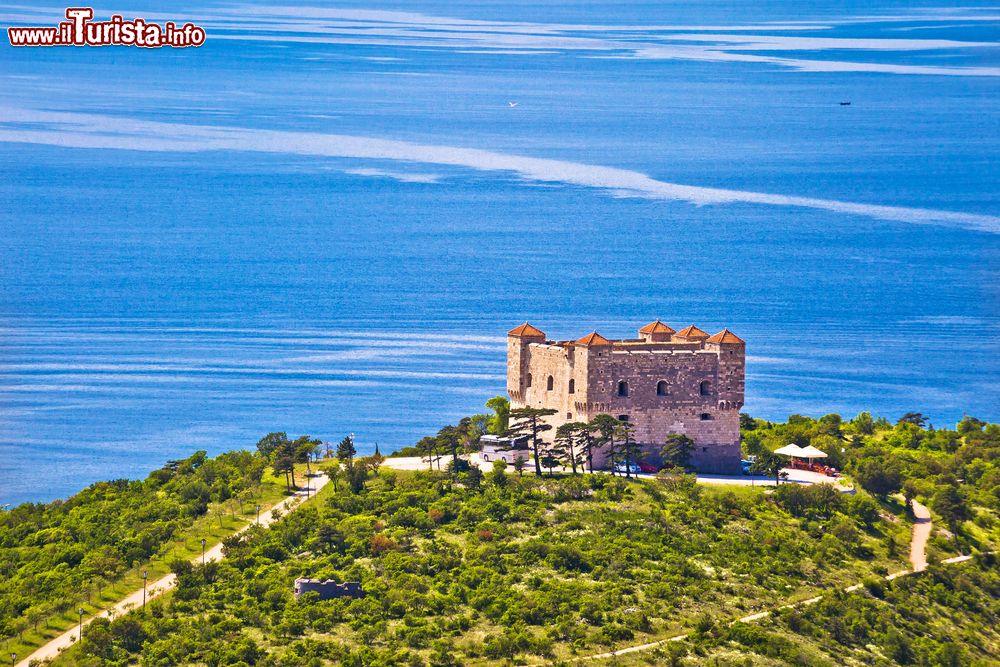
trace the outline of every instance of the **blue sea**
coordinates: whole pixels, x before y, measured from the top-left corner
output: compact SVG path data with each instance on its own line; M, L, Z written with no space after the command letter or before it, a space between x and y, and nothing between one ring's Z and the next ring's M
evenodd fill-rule
M567 2L374 2L353 4L228 3L95 6L96 14L198 23L209 35L200 49L0 48L0 504L59 499L98 479L144 476L170 458L253 446L262 434L278 430L336 441L353 431L363 452L409 445L505 391L505 331L527 320L554 338L577 338L594 329L609 337L627 337L653 319L715 332L727 327L748 341L746 412L764 418L870 411L892 419L919 410L939 426L951 426L965 414L1000 421L1000 8L917 2ZM0 26L56 25L64 7L30 4L0 5Z

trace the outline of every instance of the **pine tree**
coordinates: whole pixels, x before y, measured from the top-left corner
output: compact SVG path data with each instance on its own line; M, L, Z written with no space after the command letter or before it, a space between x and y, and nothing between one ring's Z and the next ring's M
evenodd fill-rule
M416 448L420 453L421 458L427 461L430 470L433 471L433 464L437 451L437 442L436 438L430 436L426 436L416 443Z
M514 456L513 466L519 477L523 477L523 472L526 466L525 459L520 456Z
M374 454L368 459L368 467L373 473L377 473L379 469L386 459L386 457L381 454L378 443L376 442Z
M337 447L336 455L339 460L349 466L350 466L357 452L355 447L353 434L344 437L340 442Z
M619 455L624 464L627 478L631 478L632 474L632 466L638 461L642 454L642 450L640 444L635 441L634 435L635 429L633 425L627 421L619 421L616 431L616 435L620 442Z
M581 463L586 463L587 471L593 474L593 468L594 434L595 432L591 424L583 422L573 422L576 426L577 440L581 457Z
M593 441L593 448L599 450L604 450L611 469L611 474L615 475L614 465L617 461L617 455L615 437L616 428L619 421L610 415L602 413L595 416L589 424L589 431L594 434Z
M690 459L694 446L694 441L689 437L683 434L672 433L667 436L663 447L661 451L662 459L665 466L672 466L687 469L690 464Z
M460 433L457 427L449 425L440 429L436 437L437 443L437 450L443 453L450 455L452 459L452 474L457 475L459 468Z
M581 445L581 431L585 430L585 425L578 422L571 422L557 427L554 444L549 450L564 467L570 467L574 476L578 471L578 465L582 465L585 460Z
M540 459L542 444L540 433L552 429L552 425L544 423L543 418L557 414L558 410L547 408L536 408L526 407L511 410L510 416L515 422L508 430L506 434L516 440L518 437L529 436L532 449L536 475L540 477L542 473Z

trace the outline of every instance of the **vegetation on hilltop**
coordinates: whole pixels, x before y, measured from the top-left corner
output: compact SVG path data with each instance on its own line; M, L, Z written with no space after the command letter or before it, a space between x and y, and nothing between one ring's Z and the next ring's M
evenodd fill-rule
M180 586L171 596L154 602L144 615L93 624L73 662L85 665L127 664L292 665L481 664L526 658L561 659L662 636L705 618L727 618L843 586L870 574L903 567L908 526L881 519L877 503L866 494L850 497L823 486L805 490L804 495L766 494L761 489L705 489L688 474L635 482L600 474L537 478L510 474L499 464L487 473L400 472L381 468L358 487L328 484L316 505L304 507L266 530L253 529L226 542L226 561L203 568L179 567ZM295 600L291 583L299 576L362 582L366 598L318 601L312 593Z
M235 450L210 459L203 450L187 458L170 462L141 481L119 480L97 483L67 499L44 503L26 503L0 513L0 637L7 638L7 648L23 653L46 638L76 623L78 607L83 606L87 615L123 594L117 587L123 581L131 590L142 584L138 569L147 569L152 578L167 572L165 563L149 561L169 553L184 552L193 537L229 534L238 523L236 515L252 517L257 503L267 504L282 495L275 481L266 477L266 458L249 452Z
M727 623L705 618L688 637L633 654L589 663L622 667L642 665L726 666L741 667L792 665L807 667L838 667L844 665L911 665L923 667L960 667L964 665L995 665L1000 651L1000 575L994 555L982 555L972 563L934 567L919 576L902 577L889 582L870 579L862 590L850 593L834 592L814 604L784 609L754 623Z
M938 523L947 528L953 539L939 532L935 544L939 551L985 549L1000 541L1000 424L990 424L969 416L962 419L954 429L935 428L920 413L909 413L893 424L864 412L849 421L833 413L817 419L793 414L784 425L742 416L743 448L748 454L766 456L768 452L787 444L812 445L829 454L826 462L845 471L863 488L881 500L899 492L905 500L918 499L931 507Z
M640 481L586 473L585 455L565 429L540 455L547 476L513 474L501 464L483 471L460 458L503 414L471 416L422 441L430 470L403 472L384 469L382 456L358 457L351 437L337 447L338 462L322 464L332 479L316 501L265 529L255 528L225 541L226 560L204 566L175 562L180 587L138 612L110 621L98 619L59 663L93 666L134 664L282 665L444 665L567 660L686 633L689 639L621 658L622 664L751 665L819 664L940 665L986 664L1000 649L995 629L1000 576L990 552L1000 540L1000 426L966 417L954 430L936 429L914 412L893 423L863 413L855 418L793 416L781 424L741 417L745 453L767 465L774 449L790 443L817 446L860 487L856 495L839 494L832 486L705 487L682 471L690 444L675 437L663 445L675 472ZM319 443L269 433L257 454L233 453L229 472L213 471L204 458L158 471L142 482L98 484L69 501L102 518L107 536L82 540L76 565L54 558L77 540L60 505L24 506L3 516L5 541L16 528L64 581L79 581L95 558L113 544L122 560L129 551L114 530L144 531L203 512L202 501L233 499L266 467L294 485L294 464L309 460ZM911 498L930 505L937 525L929 574L886 582L883 575L906 568ZM296 601L291 584L299 576L362 582L366 598L319 601L310 593ZM734 618L810 598L821 592L822 602L786 610L757 624L733 623ZM630 435L611 423L602 424L622 457L629 456ZM554 474L548 460L581 455L576 474ZM935 565L948 555L979 552L974 564ZM866 587L850 595L838 591L861 580ZM508 432L518 415L506 411ZM584 429L600 443L603 431ZM113 488L114 503L99 504ZM36 517L24 528L16 517Z

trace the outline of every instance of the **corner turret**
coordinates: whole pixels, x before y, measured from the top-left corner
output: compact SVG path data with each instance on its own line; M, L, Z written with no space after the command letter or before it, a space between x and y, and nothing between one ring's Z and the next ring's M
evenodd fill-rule
M531 385L532 380L529 369L529 355L526 348L530 343L544 343L546 339L545 333L527 322L509 331L507 344L508 350L507 389L509 397L516 403L523 403L527 387Z
M727 329L725 329L708 338L705 342L705 349L717 351L719 355L718 378L718 407L725 409L741 409L744 403L745 385L745 341Z

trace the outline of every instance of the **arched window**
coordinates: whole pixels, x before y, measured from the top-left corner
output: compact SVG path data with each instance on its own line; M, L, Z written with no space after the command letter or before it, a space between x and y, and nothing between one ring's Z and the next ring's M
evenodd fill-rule
M710 396L712 391L711 382L706 380L700 384L700 394L703 396Z
M547 391L552 391L554 388L554 380L553 376L549 375L547 379Z
M668 386L666 380L660 380L656 386L656 394L659 396L664 396L668 395Z
M617 395L623 397L628 396L629 392L628 383L623 380L618 382L617 387Z
M568 385L568 393L570 394L574 394L575 392L575 379L570 379Z
M526 379L526 387L531 387L532 385L532 375L528 372Z

